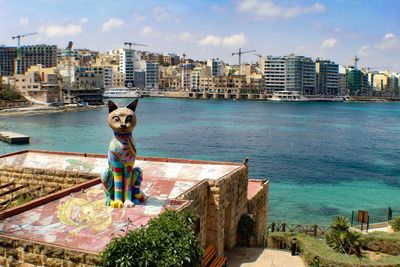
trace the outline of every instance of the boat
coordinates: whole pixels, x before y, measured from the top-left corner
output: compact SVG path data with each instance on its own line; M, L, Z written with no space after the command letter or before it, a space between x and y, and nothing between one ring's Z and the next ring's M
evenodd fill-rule
M272 97L268 98L267 100L275 101L290 102L298 102L309 101L311 100L302 95L297 91L274 91Z
M343 102L349 100L344 96L336 96L314 95L309 95L305 96L300 93L299 91L274 91L272 97L268 98L267 100L273 101L290 102Z
M142 96L140 92L137 88L109 88L111 89L106 89L103 94L103 97L106 98L139 98Z

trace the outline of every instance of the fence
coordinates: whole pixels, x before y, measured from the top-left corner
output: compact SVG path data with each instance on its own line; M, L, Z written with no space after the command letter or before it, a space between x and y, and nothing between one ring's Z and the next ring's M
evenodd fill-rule
M369 229L388 227L388 221L389 221L396 217L400 217L400 208L394 208L396 209L390 207L386 208L374 209L364 210L352 211L351 222L351 226L360 230L368 232Z
M322 225L318 225L298 224L276 223L274 222L267 227L267 235L271 232L286 232L303 233L305 234L314 236L314 238L319 238L324 236L326 232L330 229L330 226Z

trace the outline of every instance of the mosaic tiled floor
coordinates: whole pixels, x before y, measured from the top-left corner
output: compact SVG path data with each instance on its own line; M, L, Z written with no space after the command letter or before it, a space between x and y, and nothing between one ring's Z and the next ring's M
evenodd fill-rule
M24 212L4 220L0 222L0 234L47 243L77 249L95 252L101 251L113 236L121 234L128 228L133 229L146 224L151 219L167 208L179 209L189 202L174 199L205 179L218 179L240 168L241 164L233 165L203 164L198 162L194 163L188 162L163 162L147 160L143 161L137 160L137 166L142 168L144 175L142 188L148 198L145 204L128 209L113 209L104 205L104 198L100 185L94 186L82 192L76 193ZM0 158L0 164L49 169L66 170L75 170L98 173L107 165L107 159L98 157L87 157L76 155L52 154L33 152L28 152Z

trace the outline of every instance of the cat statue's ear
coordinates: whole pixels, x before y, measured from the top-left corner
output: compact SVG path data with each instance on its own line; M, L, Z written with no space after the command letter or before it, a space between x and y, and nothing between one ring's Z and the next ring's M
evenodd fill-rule
M134 100L125 107L128 108L132 110L134 113L135 111L138 103L138 99L136 99Z
M108 103L109 113L113 112L114 110L118 109L118 107L113 101L109 100Z

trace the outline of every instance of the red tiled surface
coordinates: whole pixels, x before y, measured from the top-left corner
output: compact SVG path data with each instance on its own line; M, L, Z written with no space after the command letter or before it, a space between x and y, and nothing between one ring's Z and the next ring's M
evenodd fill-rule
M136 165L142 168L144 178L142 189L149 198L144 205L138 205L133 208L125 209L115 209L105 206L103 193L99 184L82 191L45 204L0 221L0 234L82 250L96 252L100 252L113 236L122 234L127 228L132 229L143 226L151 219L167 208L179 209L189 202L174 199L200 182L205 179L218 179L238 169L242 165L223 165L204 163L168 162L145 160L137 160ZM0 158L0 164L38 168L62 170L76 170L86 172L98 173L107 166L107 159L99 157L85 157L77 155L51 154L36 152L28 152Z
M261 180L249 180L248 183L247 198L250 199L254 197L262 188L263 181Z

